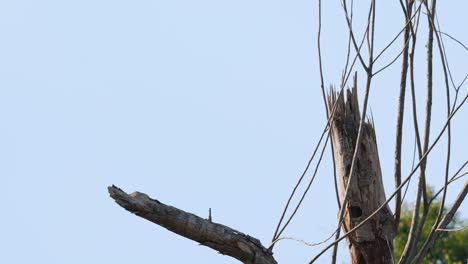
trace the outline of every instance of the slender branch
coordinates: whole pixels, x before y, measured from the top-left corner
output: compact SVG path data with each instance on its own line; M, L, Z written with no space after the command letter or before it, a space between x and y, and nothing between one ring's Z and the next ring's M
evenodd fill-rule
M286 222L283 227L277 234L276 240L278 238L279 238L289 224L291 222L298 210L306 196L315 178L322 160L328 140L329 140L331 133L328 133L327 136L325 143L323 146L320 156L315 168L314 172L310 181L303 193L299 201L291 215ZM274 244L274 243L270 246L271 249Z
M418 180L418 184L415 205L413 212L411 224L408 238L399 263L405 264L409 262L413 255L423 226L427 216L428 210L425 169L426 169L427 159L424 159L421 165L420 175ZM434 28L430 22L429 25L428 40L426 45L427 49L427 91L426 102L424 140L423 151L419 151L420 154L426 152L429 144L430 127L432 116L432 101L433 79L433 42ZM420 215L419 211L420 209L421 195L423 199L424 210L423 217L419 219ZM432 9L435 10L435 0L432 3ZM450 132L450 122L447 130ZM417 133L417 127L414 129ZM413 93L413 101L414 99L414 91ZM415 125L416 127L417 125L417 120Z
M424 208L423 214L421 218L421 224L419 225L418 232L418 240L422 233L423 227L429 213L430 206L436 197L445 189L445 184L444 187L443 187L428 201L427 206L428 207ZM463 174L457 177L457 176L465 166L468 162L468 161L464 163L459 169L452 177L448 182L447 185L448 185L464 176Z
M346 60L342 75L342 81L341 86L344 86L345 78L346 74L348 71L348 67L350 59L351 49L351 33L352 32L348 33L348 40L347 49ZM353 23L353 13L354 1L352 0L350 2L350 20L351 26ZM355 60L358 57L356 56L352 63L350 71L352 71L351 69L353 68ZM359 51L363 43L361 40L361 44L359 47Z
M320 75L321 86L322 94L326 112L326 116L329 116L324 87L323 68L322 63L321 40L322 13L321 0L318 0L318 25L317 42L319 63ZM333 150L334 149L333 140L330 140L330 144L332 159L334 185L335 189L336 199L338 206L338 208L342 208L341 207L338 190L338 185L336 167L335 154ZM334 264L336 263L337 249L338 251L337 245L333 251L332 259L331 263ZM348 42L348 50L345 70L348 64L350 52L350 39ZM335 235L339 237L340 232L339 228ZM351 3L351 21L352 19L352 1ZM330 134L331 138L332 136L331 132ZM325 241L322 242L325 243Z
M446 33L439 30L437 32L444 35L448 37L459 44L460 45L467 51L468 51L468 47L460 41L457 39Z
M423 152L427 151L428 145L429 144L430 128L432 117L432 102L433 80L433 43L434 27L430 25L429 28L427 47L427 84L426 107L425 126L424 139ZM427 162L427 159L425 159L421 167L421 173L424 174L422 177L423 185L423 194L424 206L427 207L427 198L425 178L425 171ZM436 0L433 0L432 5L433 12L435 11L436 5ZM448 124L448 132L450 135L450 121ZM447 117L450 113L450 109L448 105L448 110ZM433 18L428 19L434 19Z
M407 79L409 54L409 48L408 44L410 39L410 27L412 27L411 21L409 17L411 15L412 5L413 1L408 5L408 9L403 6L403 10L406 15L406 23L404 35L404 46L402 64L401 74L400 79L400 91L398 101L397 121L396 130L395 156L394 161L394 174L395 186L399 186L401 183L401 153L403 125L404 110ZM398 191L396 196L395 203L395 211L394 215L395 219L394 226L394 232L398 229L400 219L401 211L401 191Z
M451 145L451 127L449 121L448 125L447 140L448 140L447 147L447 153L445 171L445 179L444 188L441 201L438 212L437 218L429 234L425 244L420 252L424 252L427 247L431 247L431 242L438 234L436 230L440 227L441 222L446 199L448 183L449 182L448 177L450 161ZM435 34L438 45L440 55L443 68L444 77L445 81L446 93L446 102L448 114L450 113L450 93L448 77L447 68L443 47L439 34ZM430 9L426 3L426 9L429 15L428 17L430 25L435 29L436 27L434 20L435 14L435 6L436 0L434 0ZM418 254L417 263L421 260L422 256Z
M283 221L291 201L294 196L297 189L301 183L311 164L322 141L325 134L330 125L330 123L334 116L338 105L336 102L331 111L329 111L329 116L326 124L322 132L320 139L316 145L312 155L308 162L306 167L298 181L292 191L284 208L273 237L272 242L279 238L280 234L279 231L282 221ZM343 93L344 87L349 77L351 72L349 72L339 91L338 96L339 96ZM357 56L356 54L350 70L351 71L356 60ZM363 40L359 48L359 50L362 46ZM328 139L330 133L328 133L327 138ZM320 162L316 165L319 166ZM271 248L275 245L272 244ZM338 231L334 231L334 233L336 232Z
M309 168L313 160L327 130L330 125L330 123L335 114L338 104L335 103L332 109L331 114L329 110L329 116L326 124L322 132L320 139L316 145L312 155L307 164L305 169L302 174L292 191L284 208L273 237L271 242L274 242L279 237L278 233L282 222L283 221L290 203L303 179ZM347 75L342 82L338 96L342 94L345 86L351 74L351 72L357 59L358 55L356 54L351 65ZM361 41L360 45L358 49L359 52L364 42L364 36ZM336 229L333 233L337 233Z
M457 87L457 91L460 89L468 78L468 74L466 74L464 78Z
M344 1L342 0L341 2L343 9L345 13L347 23L353 44L357 53L357 55L363 67L367 72L368 68L368 67L364 61L364 60L360 52L360 47L359 49L356 40L355 35L353 31L351 21L348 15L348 12L345 0Z
M463 231L468 229L468 225L463 226L458 228L445 229L439 228L435 231L453 232Z
M156 200L152 199L144 193L136 192L129 195L115 186L109 186L108 191L117 204L129 211L137 215L163 227L177 234L198 242L202 245L206 246L237 259L246 264L275 264L277 263L273 257L272 252L263 247L259 240L250 236L228 227L197 216L174 207L166 205Z
M277 243L278 241L285 240L290 240L298 242L306 246L310 247L314 247L322 244L328 241L330 238L324 240L319 242L313 243L308 242L302 239L300 239L293 237L281 237L277 239L272 243Z
M327 124L322 132L321 136L317 144L316 145L312 155L307 164L306 167L297 182L293 189L293 190L288 198L286 205L285 205L279 221L275 230L272 240L272 242L276 240L280 235L279 231L282 223L283 221L290 204L298 188L302 182L314 158L318 150L325 135L326 134L328 134L327 136L327 140L329 139L328 138L329 133L327 133L328 121ZM274 246L274 244L271 245Z
M327 119L329 115L328 110L326 99L326 95L324 86L323 67L322 63L321 40L321 32L322 18L321 20L322 15L321 0L318 0L318 23L317 44L319 64L320 80L320 84ZM337 177L335 162L335 155L333 151L333 142L331 139L330 144L332 158L332 162L334 175L334 182L336 198L338 205L339 208L340 206L339 196L338 192ZM349 60L349 51L347 57Z
M460 175L459 175L463 169L468 163L468 160L466 160L463 164L451 178L448 183L449 184L467 175L468 175L468 172L463 173ZM445 183L444 186L437 191L432 197L429 201L429 204L431 204L445 188Z
M408 4L408 8L407 9L404 5L402 8L406 18L406 21L404 26L395 36L379 53L374 59L374 63L382 56L387 49L391 47L402 33L407 31L412 21L419 12L422 5L422 1L419 5L413 15L412 13L412 9L414 1L412 1ZM399 53L401 54L408 44L408 42L404 42L405 44L403 50Z
M396 62L404 52L404 51L406 48L405 46L404 49L400 51L398 55L387 64L378 70L373 73L373 76L375 76L388 68Z
M450 78L450 80L455 91L456 90L457 90L450 67L450 65L448 61L447 53L445 47L444 41L441 34L439 33L440 27L439 21L438 19L438 15L435 15L435 10L430 14L434 14L432 19L433 23L435 19L435 22L437 22L437 29L439 30L435 30L438 40L438 45L440 45L440 53L441 51L443 57L443 61L445 61L445 65L447 69L448 75ZM436 26L433 27L436 28Z

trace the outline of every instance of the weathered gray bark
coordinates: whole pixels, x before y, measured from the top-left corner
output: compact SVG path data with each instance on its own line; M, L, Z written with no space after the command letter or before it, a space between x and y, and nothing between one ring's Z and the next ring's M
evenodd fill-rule
M386 201L385 196L374 128L372 123L366 122L363 126L362 136L355 165L354 175L349 184L349 192L345 210L344 225L348 230L356 226L363 220L369 216ZM346 102L343 93L338 97L334 90L328 97L329 114L333 114L333 105L337 103L336 110L331 121L331 128L337 169L340 180L340 196L343 204L346 187L350 178L349 174L358 133L359 124L361 119L358 105L356 81L353 90L347 92ZM390 209L387 205L376 216L353 233L347 238L350 249L352 263L359 264L382 264L393 263L393 239L394 235L393 226L394 219Z
M222 254L228 255L241 261L247 264L276 264L273 254L262 245L259 240L250 236L228 227L217 223L213 223L210 219L205 219L171 206L166 205L156 200L152 199L143 193L135 192L129 195L114 185L107 188L111 197L121 206L127 210L137 215L161 226L171 231L187 238L198 242L202 245L206 246L218 251Z

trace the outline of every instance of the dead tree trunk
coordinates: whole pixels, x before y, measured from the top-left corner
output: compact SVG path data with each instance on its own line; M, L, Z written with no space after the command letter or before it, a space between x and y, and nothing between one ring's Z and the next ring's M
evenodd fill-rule
M364 122L362 129L361 139L355 162L354 176L350 177L350 170L357 139L359 125L361 118L358 104L356 82L355 80L353 89L347 91L347 100L345 101L343 93L338 96L334 90L328 97L328 106L330 115L334 115L331 119L331 129L337 168L340 180L340 187L341 205L345 204L345 212L343 226L345 232L356 226L370 215L386 201L385 196L374 128L372 122ZM353 264L386 264L393 263L393 216L390 209L387 205L368 222L347 237ZM344 204L346 189L349 183L347 202ZM336 102L336 110L332 111Z

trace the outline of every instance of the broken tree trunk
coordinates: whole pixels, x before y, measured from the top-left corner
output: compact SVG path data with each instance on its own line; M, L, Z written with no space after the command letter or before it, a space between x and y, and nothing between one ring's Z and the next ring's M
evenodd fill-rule
M347 203L343 203L347 184L350 178L349 174L357 139L359 125L361 118L358 104L356 82L355 78L353 89L347 91L346 102L342 92L340 96L333 90L328 97L328 107L330 115L334 114L330 121L337 169L340 180L340 187L341 205L345 204L344 231L350 230L373 213L386 200L385 196L374 128L372 122L363 123L361 139L355 163L354 173L349 184ZM376 216L347 237L353 264L388 264L393 263L393 216L387 204ZM336 110L332 111L336 102Z
M270 251L263 246L259 240L250 236L228 227L211 221L211 219L205 219L171 206L166 205L156 200L152 199L144 193L136 192L129 195L115 186L111 186L107 188L114 201L127 210L137 215L161 226L173 232L192 240L196 241L202 245L212 248L222 254L228 255L239 260L244 263L249 264L277 264Z

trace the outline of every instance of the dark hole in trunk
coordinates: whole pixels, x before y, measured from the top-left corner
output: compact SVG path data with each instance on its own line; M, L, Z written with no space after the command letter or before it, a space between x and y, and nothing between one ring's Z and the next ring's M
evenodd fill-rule
M351 206L349 210L351 218L356 218L362 216L362 211L360 207L356 206Z

